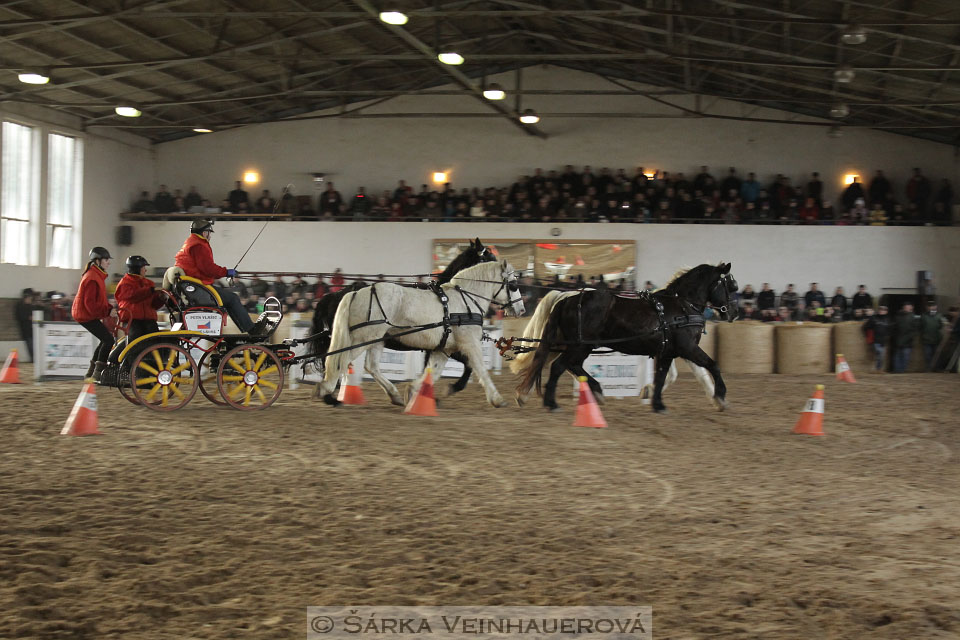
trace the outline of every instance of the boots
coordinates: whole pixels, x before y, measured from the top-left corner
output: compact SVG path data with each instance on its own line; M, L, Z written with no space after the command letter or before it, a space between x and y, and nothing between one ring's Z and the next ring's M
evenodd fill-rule
M100 383L101 379L101 374L108 363L101 361L97 361L94 368L93 375L93 381L98 384Z
M84 381L90 379L94 374L96 364L96 360L91 360L87 371L84 377Z

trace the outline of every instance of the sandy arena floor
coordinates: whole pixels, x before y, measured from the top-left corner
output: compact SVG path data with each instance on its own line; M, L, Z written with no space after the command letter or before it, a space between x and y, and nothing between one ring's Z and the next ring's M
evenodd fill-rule
M80 389L79 382L0 387L0 637L88 639L303 638L307 605L384 604L632 604L653 606L655 639L960 638L960 378L955 375L861 376L857 385L836 384L830 376L729 376L731 411L717 414L688 375L665 394L670 414L656 417L636 399L607 402L608 429L573 428L570 396L559 413L547 414L537 404L494 410L484 405L478 385L441 405L439 419L402 416L370 383L365 385L369 406L334 409L308 402L306 390L286 391L278 404L262 413L244 413L212 406L199 395L179 413L159 414L130 406L113 390L99 390L101 437L74 438L57 435ZM826 383L826 438L794 436L790 431L815 383ZM501 390L512 394L511 376L494 378Z

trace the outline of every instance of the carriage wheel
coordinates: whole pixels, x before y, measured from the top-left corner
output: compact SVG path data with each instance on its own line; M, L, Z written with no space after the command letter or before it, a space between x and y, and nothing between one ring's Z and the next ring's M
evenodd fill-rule
M177 345L166 343L160 343L147 348L136 357L131 369L131 385L133 394L142 405L157 411L172 411L183 407L192 399L199 385L199 371L196 363L190 355L188 351Z
M121 394L126 400L135 405L140 406L141 403L134 394L132 388L122 384L118 387Z
M217 369L209 365L210 355L217 352L213 351L205 352L198 363L199 373L199 389L203 396L216 405L221 406L228 406L228 403L223 400L220 394L217 382Z
M266 408L275 402L283 389L284 375L280 359L269 349L259 345L240 345L227 352L218 368L217 382L221 397L232 407L243 410L257 410Z
M118 388L122 396L129 402L137 406L141 405L140 401L135 396L132 389L129 373L125 366L121 363L118 375Z

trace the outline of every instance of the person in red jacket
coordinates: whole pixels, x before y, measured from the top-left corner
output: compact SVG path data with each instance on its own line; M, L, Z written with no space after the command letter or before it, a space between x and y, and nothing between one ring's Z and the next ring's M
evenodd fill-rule
M102 320L111 316L112 306L108 301L105 283L111 261L111 255L105 248L97 246L90 251L87 266L82 276L79 288L72 305L73 318L101 341L94 353L86 377L98 382L114 342L113 336Z
M205 284L212 285L214 280L225 277L234 277L238 274L235 269L228 269L218 265L214 262L212 249L209 240L213 230L214 221L199 219L191 223L191 233L175 257L175 265L183 269L186 275L198 279ZM248 334L262 330L264 323L259 323L256 328L238 296L231 291L215 286L227 311L241 331Z
M164 305L164 295L156 289L154 282L145 277L146 269L149 264L143 256L135 255L126 259L127 273L120 281L114 294L119 308L118 315L121 321L128 323L128 344L145 335L158 332L157 309Z

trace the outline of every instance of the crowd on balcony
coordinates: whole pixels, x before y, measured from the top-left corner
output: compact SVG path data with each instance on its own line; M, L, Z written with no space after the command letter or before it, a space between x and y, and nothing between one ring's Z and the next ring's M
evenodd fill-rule
M762 183L752 171L744 175L733 166L717 177L705 165L693 176L665 171L648 171L639 166L633 173L603 168L596 172L589 165L578 171L568 164L562 171L535 169L532 175L522 175L510 186L455 189L450 182L433 188L423 183L418 190L399 179L395 189L373 194L361 186L352 194L342 192L330 181L316 198L283 193L277 201L268 189L253 197L239 180L223 199L207 200L193 186L185 193L162 186L152 199L145 191L130 211L171 216L186 213L227 214L237 216L277 212L297 219L414 221L591 222L842 225L951 225L954 200L952 184L945 178L935 184L915 167L909 180L899 190L879 169L866 184L853 175L835 202L825 196L824 184L817 171L797 183L782 173Z

